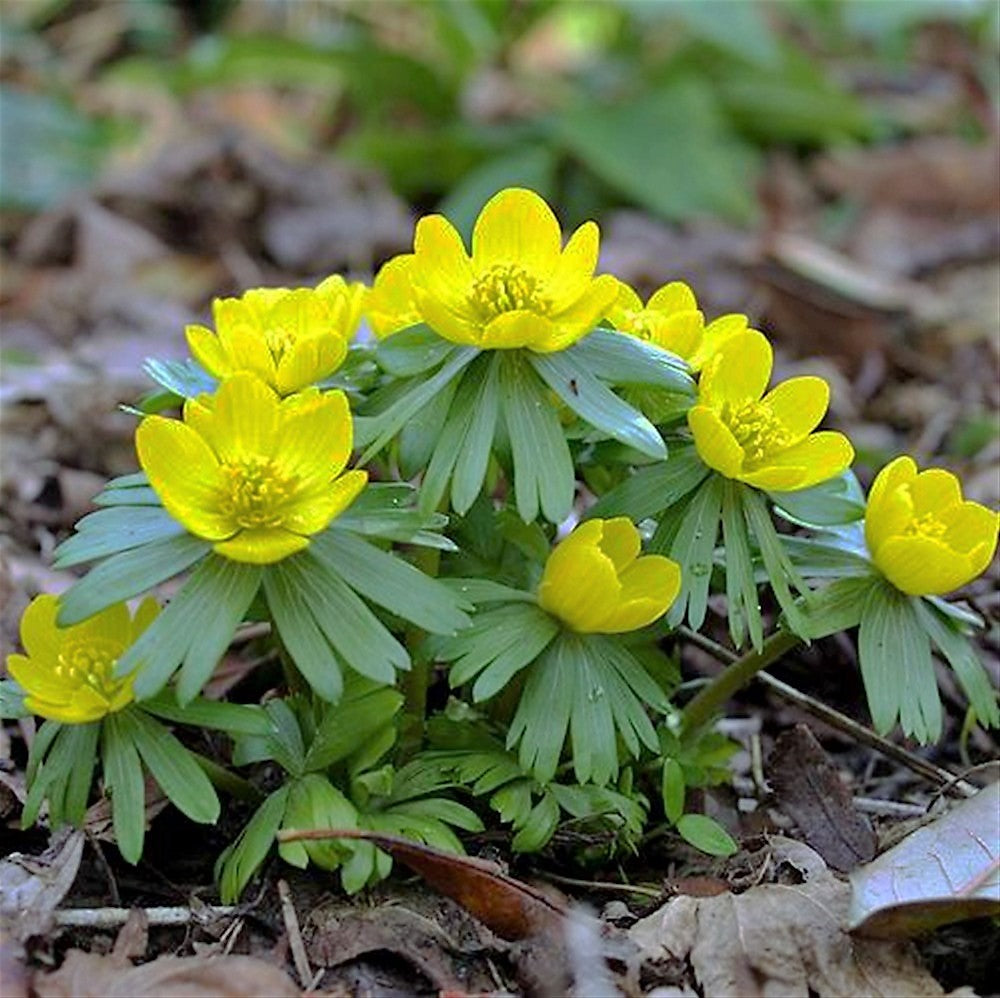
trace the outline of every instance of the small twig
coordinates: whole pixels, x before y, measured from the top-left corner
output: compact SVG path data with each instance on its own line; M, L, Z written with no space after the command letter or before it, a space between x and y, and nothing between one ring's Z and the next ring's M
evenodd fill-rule
M58 909L54 912L56 924L61 927L97 929L108 929L124 925L132 909L121 907L105 907L103 908L76 908ZM150 925L162 926L185 925L190 923L232 917L238 914L239 909L234 906L207 906L197 912L185 906L142 908Z
M862 797L855 796L852 801L859 812L871 814L907 818L925 817L927 813L927 806L874 798Z
M99 840L93 833L86 831L87 839L94 851L98 861L107 881L110 898L112 905L117 906L121 903L120 891L113 871L104 853Z
M976 788L948 770L929 761L890 741L831 707L764 672L758 672L754 677L775 692L832 726L847 733L862 743L899 763L925 779L941 787L944 792L954 791L960 796L970 796L977 792ZM721 661L731 663L738 660L739 656L721 644L683 626L679 631L689 640L708 651Z
M557 883L590 891L602 891L618 893L629 893L651 898L660 898L665 893L660 889L650 888L620 883L589 881L565 876L546 871L545 879Z
M283 879L279 879L277 885L283 919L296 972L303 988L308 988L312 986L313 972L310 966L301 934L298 918L287 882Z

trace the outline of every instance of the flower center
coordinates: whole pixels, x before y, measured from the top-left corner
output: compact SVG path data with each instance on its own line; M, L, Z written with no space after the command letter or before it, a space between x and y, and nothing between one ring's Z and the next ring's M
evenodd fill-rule
M628 331L633 335L645 341L652 341L653 337L649 315L644 309L640 311L630 311L625 313L625 319Z
M87 686L103 698L109 701L125 681L114 679L112 675L119 649L114 643L91 638L84 643L69 643L65 645L59 655L55 672L57 677L69 686Z
M749 400L738 404L726 401L719 412L720 416L744 451L746 465L753 465L764 460L769 454L787 447L790 442L790 434L768 407L759 402Z
M297 479L285 475L277 468L272 460L265 458L247 458L237 462L227 462L221 466L225 482L220 502L221 509L226 515L231 516L240 527L249 528L280 526L285 516L285 506L293 494Z
M284 355L291 347L295 340L295 336L291 330L268 324L265 328L265 338L268 348L276 362L281 360Z
M484 320L489 320L503 313L524 309L544 314L550 309L550 303L541 292L541 286L538 279L518 264L497 264L482 273L475 279L470 297L470 304Z
M934 513L928 512L911 520L903 530L903 534L909 536L919 536L937 539L941 538L946 533L947 527Z

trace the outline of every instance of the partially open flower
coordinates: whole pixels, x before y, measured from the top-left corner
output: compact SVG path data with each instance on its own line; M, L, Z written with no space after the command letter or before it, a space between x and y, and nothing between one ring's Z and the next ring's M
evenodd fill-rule
M118 659L152 622L160 610L153 598L143 600L132 619L125 603L116 604L78 624L63 628L56 626L58 599L51 595L40 595L31 602L23 614L20 625L21 642L27 654L11 654L7 660L8 671L26 692L25 705L36 714L62 723L81 724L98 720L125 707L133 700L132 677L114 678L114 668Z
M575 528L551 553L546 563L538 592L539 605L573 630L582 633L620 633L640 628L653 622L665 613L680 591L681 579L679 566L670 559L659 555L640 556L640 535L631 519L620 517L606 520L593 519Z
M356 470L342 473L352 450L352 422L347 400L342 392L321 393L313 388L283 399L253 374L242 373L225 380L216 393L186 401L182 421L156 416L147 417L137 429L136 441L140 462L165 507L190 533L214 542L214 551L236 561L256 563L275 562L302 549L357 497L367 481L367 472Z
M593 277L598 257L599 229L592 221L578 228L563 249L559 222L545 201L532 191L512 187L497 194L485 205L475 224L470 258L456 229L441 215L423 217L416 227L413 262L409 270L419 310L425 322L445 339L486 349L530 348L538 353L565 349L595 327L616 298L618 282L609 275Z
M380 269L365 300L364 310L375 335L379 340L423 321L417 308L410 275L414 258L413 254L400 254L386 262Z
M770 378L773 360L772 349L765 337L755 330L746 330L724 342L708 360L701 374L697 404L688 412L688 420L701 460L723 475L766 490L785 491L801 490L840 475L853 461L854 449L844 434L829 431L813 432L826 413L829 402L829 385L821 378L812 376L791 378L764 395Z
M962 586L982 573L991 561L996 547L1000 517L982 505L963 499L960 484L956 476L943 469L931 469L919 473L913 458L902 456L887 464L878 474L870 490L865 521L866 542L875 565L895 587L910 595L944 594Z
M212 307L217 334L201 325L188 325L186 332L189 347L196 360L211 374L220 378L243 371L253 372L283 395L292 393L326 378L338 368L346 355L347 345L357 328L366 291L362 284L348 284L338 275L333 275L314 289L261 288L248 290L239 298L216 299Z

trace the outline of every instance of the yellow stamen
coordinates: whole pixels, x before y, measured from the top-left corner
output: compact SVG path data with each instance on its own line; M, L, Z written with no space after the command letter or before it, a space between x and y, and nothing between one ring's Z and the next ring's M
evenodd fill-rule
M768 407L757 401L748 400L742 403L735 405L727 401L722 406L720 416L744 451L746 465L751 466L765 459L768 454L786 447L790 445L790 434Z
M947 525L940 520L933 512L929 512L915 518L907 524L903 531L905 536L921 536L931 538L942 538L947 530Z
M107 700L113 697L121 685L121 680L113 680L113 672L117 659L119 648L115 643L88 638L86 643L78 643L67 644L59 653L54 675L68 683L88 686L101 697Z
M474 281L470 296L470 304L485 322L505 312L526 309L543 315L550 309L550 303L541 293L538 279L518 264L498 264L481 273Z
M221 509L242 528L275 527L282 525L286 512L285 505L293 495L297 480L281 473L270 459L248 458L238 462L229 462L222 465L225 483L220 501Z

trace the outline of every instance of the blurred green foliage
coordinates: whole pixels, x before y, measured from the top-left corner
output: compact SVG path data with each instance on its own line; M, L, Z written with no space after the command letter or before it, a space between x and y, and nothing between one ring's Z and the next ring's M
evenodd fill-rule
M571 224L612 204L631 204L671 220L708 215L748 224L757 212L755 181L763 152L777 145L805 149L891 137L894 128L841 81L853 61L905 59L914 31L931 19L958 24L982 50L994 51L999 7L988 0L791 0L783 4L756 0L394 0L296 0L125 0L123 37L93 70L94 84L187 99L202 93L249 87L310 93L322 108L311 142L384 170L396 191L422 208L439 206L464 230L485 198L507 184L529 185L563 207ZM2 203L37 208L89 180L116 131L101 128L75 108L52 34L78 13L75 0L48 0L12 8L5 49L21 51L24 42L50 47L51 60L30 58L31 93L16 81L4 89Z

